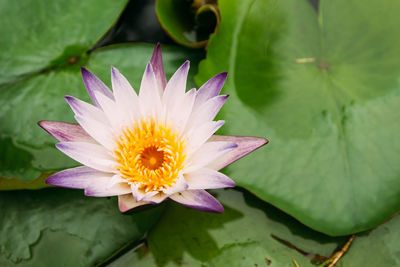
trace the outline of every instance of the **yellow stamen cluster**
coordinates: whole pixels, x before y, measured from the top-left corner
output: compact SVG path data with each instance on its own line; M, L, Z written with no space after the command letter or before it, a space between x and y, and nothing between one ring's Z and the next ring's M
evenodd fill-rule
M139 123L133 127L124 129L122 134L117 141L117 147L114 151L115 158L119 164L115 167L120 172L122 177L128 181L139 185L139 188L146 191L157 191L171 187L175 183L179 173L184 167L185 154L184 152L185 142L171 128L158 124L153 120L147 120Z

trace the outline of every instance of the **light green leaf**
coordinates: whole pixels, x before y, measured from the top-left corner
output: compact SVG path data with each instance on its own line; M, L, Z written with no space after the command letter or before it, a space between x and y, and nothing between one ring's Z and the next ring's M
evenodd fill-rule
M159 217L162 207L157 208L130 216L124 215L119 212L116 198L93 198L84 196L82 191L62 189L42 189L44 190L0 192L0 208L2 215L0 221L0 266L15 266L14 264L20 263L16 266L55 266L57 262L66 266L91 266L96 262L102 261L130 242L143 238L144 234L154 223Z
M42 172L54 171L74 166L78 164L53 147L56 141L36 124L39 120L53 120L69 122L74 122L73 113L64 99L63 95L71 95L86 101L90 101L81 77L79 64L75 64L41 74L5 87L0 90L0 115L1 135L5 136L5 139L0 139L0 146L8 147L9 153L0 155L0 163L6 163L0 165L0 176L12 177L27 181L31 181L40 176ZM135 89L139 89L141 78L147 63L150 59L153 49L153 45L128 45L124 46L112 46L94 51L87 62L86 67L110 86L110 65L117 67L132 83ZM192 60L192 66L188 86L194 87L193 76L197 71L197 64L203 53L175 47L162 47L166 74L169 78L186 59Z
M87 1L73 0L69 1L55 0L50 1L44 0L12 1L0 0L0 84L13 82L22 76L37 73L47 68L65 64L70 60L76 60L94 46L116 20L128 1L124 0L109 1L105 0L91 0Z
M224 206L226 211L222 214L211 214L189 209L171 202L167 207L160 221L150 232L147 239L148 247L144 246L127 253L110 265L111 267L126 266L240 266L284 266L293 267L292 259L295 259L301 267L314 266L310 260L325 261L323 256L328 257L340 246L345 242L347 238L332 238L309 229L282 212L258 199L246 192L240 192L233 190L218 190L217 196Z
M317 12L307 0L274 1L234 1L220 0L219 5L222 19L219 31L210 40L207 57L200 65L197 81L201 84L217 72L228 70L228 81L223 92L232 95L219 115L227 121L223 129L224 134L262 136L270 140L270 144L229 167L227 172L238 184L293 216L313 229L332 235L343 235L368 229L379 224L398 211L400 202L400 139L396 137L400 131L400 33L400 3L396 1L370 1L366 3L354 0L319 1L320 7Z

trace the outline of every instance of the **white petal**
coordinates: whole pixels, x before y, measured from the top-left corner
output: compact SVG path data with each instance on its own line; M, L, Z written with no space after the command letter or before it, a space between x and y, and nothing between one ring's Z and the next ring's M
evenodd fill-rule
M201 105L202 106L197 109L198 110L193 112L190 118L189 122L187 126L187 130L190 130L191 128L195 129L201 125L209 121L212 121L215 117L227 99L229 95L221 95L212 98L207 101Z
M64 97L67 102L70 106L73 111L76 115L80 115L84 117L89 117L100 122L104 122L105 117L106 118L104 113L101 109L83 101L78 99L71 96L65 95Z
M152 64L148 63L142 79L139 95L139 101L140 109L142 116L146 117L157 118L160 116L162 110L161 105L161 99L160 92L158 88L158 85L155 79L155 75L152 68Z
M186 90L187 74L188 76L189 66L189 61L186 61L174 74L168 82L164 92L163 99L163 105L168 109L174 106L180 99L184 94Z
M55 146L64 153L75 160L91 168L106 172L115 172L114 166L117 165L113 158L109 154L102 146L95 144L83 142L60 142Z
M189 173L203 167L217 159L223 155L236 148L237 144L230 142L226 142L220 141L222 142L207 142L196 151L188 160L188 167L184 169L184 173Z
M52 185L69 188L82 189L86 188L92 183L97 183L95 182L105 176L111 177L112 174L107 174L103 172L84 166L79 166L81 167L72 168L61 171L54 174L47 178L46 183Z
M109 187L111 177L105 177L97 180L96 183L92 183L86 188L85 189L85 195L90 196L102 197L111 196L122 195L126 194L131 193L131 189L128 183L125 182L121 183L114 184L113 186Z
M225 122L226 121L221 120L219 121L213 121L207 122L197 128L193 128L192 130L187 133L187 139L188 143L187 148L188 154L192 154L198 149L221 127L222 127Z
M217 170L221 169L235 161L268 143L268 139L258 137L236 136L229 136L215 135L210 138L210 141L224 141L236 143L239 146L209 164L208 167Z
M203 190L189 190L180 192L168 197L173 200L190 208L199 209L197 210L212 212L222 213L224 210L221 204L210 194Z
M120 211L123 213L130 211L141 206L147 205L151 204L145 201L137 202L136 202L132 195L133 194L126 194L124 195L119 195L118 198L118 202Z
M166 194L169 195L171 195L175 193L183 191L187 189L188 189L188 185L183 176L184 175L179 175L181 176L178 176L177 180L173 186L162 191Z
M197 90L193 89L184 94L183 96L173 107L169 107L166 111L167 117L167 124L173 125L175 130L181 133L183 133L186 126L188 120L191 114L192 109L196 95L196 91Z
M76 114L75 118L87 133L99 143L105 147L109 150L113 149L115 145L114 140L114 138L112 134L112 129L106 125L100 122L89 117L85 117L77 115Z
M126 116L130 120L126 123L133 122L139 115L139 100L137 95L131 85L127 80L116 68L112 67L112 84L115 100L118 107Z
M234 187L235 185L234 181L227 176L217 171L210 169L206 168L202 168L198 170L184 175L187 182L190 190L195 189L214 189L221 188Z
M124 114L120 114L120 110L115 102L109 98L100 93L96 92L95 91L96 98L98 102L105 114L112 128L117 132L119 132L124 124L124 118L125 118Z

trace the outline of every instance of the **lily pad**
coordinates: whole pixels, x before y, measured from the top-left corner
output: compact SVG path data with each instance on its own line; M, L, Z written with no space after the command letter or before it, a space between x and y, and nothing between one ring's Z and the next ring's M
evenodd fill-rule
M128 216L120 214L116 198L87 198L83 193L76 190L58 189L42 189L44 190L0 192L0 207L2 214L0 221L0 266L19 266L52 266L57 265L61 262L66 266L90 266L107 258L125 245L140 239L159 217L162 207Z
M149 233L146 244L127 253L112 263L111 267L126 266L278 266L293 267L293 258L301 267L312 266L322 262L347 240L344 238L333 238L309 229L282 212L247 193L234 190L221 190L216 193L218 198L223 204L226 211L222 214L208 214L188 209L171 202L167 207L160 221Z
M200 85L214 73L227 70L230 76L223 92L232 95L219 116L228 122L223 129L225 134L263 136L270 140L269 147L258 151L228 168L228 174L241 186L293 216L311 228L332 235L343 235L366 230L381 223L400 209L400 139L396 137L400 131L400 33L400 3L396 1L370 1L366 3L354 0L319 1L318 11L307 0L276 1L272 0L262 1L241 0L234 1L220 0L219 5L222 20L219 30L210 40L206 59L200 65L197 80Z
M80 74L80 64L77 63L36 75L4 87L0 91L0 136L4 136L4 141L0 141L0 145L6 147L12 152L13 158L9 158L11 152L0 156L0 161L8 163L0 166L0 176L20 179L24 181L32 181L44 172L55 171L70 167L77 166L77 163L58 151L54 146L56 141L42 130L36 123L41 120L55 120L69 122L74 122L73 113L64 99L63 95L71 95L90 102ZM141 77L153 51L153 45L131 45L119 46L116 45L95 50L86 61L85 66L110 86L110 70L111 64L119 69L133 85L135 89L139 88ZM197 70L197 65L203 53L174 47L163 47L163 53L167 76L171 76L180 65L187 59L193 61L188 86L194 86L193 77Z
M44 69L67 63L69 58L73 63L80 56L88 51L105 33L117 19L128 1L124 0L109 1L105 0L96 0L82 1L78 0L64 1L60 0L48 1L44 0L16 1L0 0L0 36L2 36L0 40L0 84L13 82L21 76L39 72Z

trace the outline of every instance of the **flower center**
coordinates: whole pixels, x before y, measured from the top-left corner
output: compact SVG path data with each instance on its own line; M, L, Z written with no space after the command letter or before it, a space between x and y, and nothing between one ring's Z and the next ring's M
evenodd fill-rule
M114 156L118 163L116 168L120 173L122 178L132 183L139 185L139 189L147 191L158 191L168 188L175 184L180 171L183 169L186 156L184 151L185 147L185 141L170 128L156 123L153 119L139 122L135 127L123 129L121 136L116 141L117 146L114 152Z

